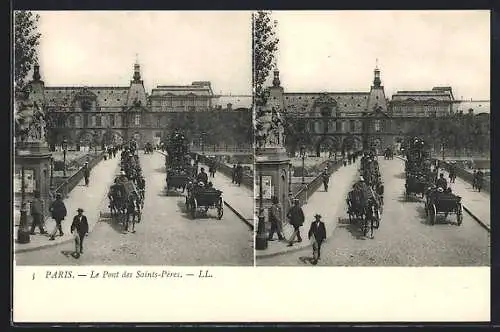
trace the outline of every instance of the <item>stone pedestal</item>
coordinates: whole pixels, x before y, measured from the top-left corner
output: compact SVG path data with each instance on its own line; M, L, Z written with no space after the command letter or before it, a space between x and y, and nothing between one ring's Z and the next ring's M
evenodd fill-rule
M34 196L34 191L39 191L42 199L45 203L45 208L48 209L48 205L50 201L50 173L51 161L50 163L51 154L47 144L42 142L16 142L15 149L14 179L15 177L14 197L15 201L21 203L21 179L22 167L24 167L25 179L25 202L31 202Z
M256 210L258 215L261 206L260 197L260 175L262 175L262 187L263 194L262 207L264 210L265 222L267 223L269 219L268 214L268 209L272 204L271 199L272 195L277 197L281 208L282 214L281 218L284 222L288 206L288 202L289 166L290 160L282 146L275 148L260 149L255 157L256 174L255 183ZM269 228L266 224L266 230ZM267 236L267 230L265 235Z

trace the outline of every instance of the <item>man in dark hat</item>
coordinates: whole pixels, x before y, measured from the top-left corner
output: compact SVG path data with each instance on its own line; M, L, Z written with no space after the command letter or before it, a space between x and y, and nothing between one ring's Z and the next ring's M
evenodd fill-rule
M83 253L83 241L89 229L87 218L83 213L83 209L79 208L77 210L78 215L74 216L72 224L70 230L73 235L74 235L75 239L75 252L77 258Z
M41 234L47 234L46 230L44 228L44 217L43 219L44 213L44 203L42 199L40 197L40 192L35 190L34 194L34 198L30 205L31 215L33 219L32 222L30 234L33 235L35 234L35 227L38 226Z
M320 258L320 249L323 242L326 238L326 229L324 224L321 220L321 215L317 214L313 217L315 217L315 221L311 223L311 225L308 233L308 237L310 240L313 236L313 252L314 260L313 262L315 265ZM317 252L317 256L315 255Z
M57 232L59 230L60 237L61 236L65 235L64 234L62 230L62 224L61 226L62 221L66 216L67 215L67 211L65 205L62 200L62 196L59 192L56 195L56 200L50 205L49 210L51 212L52 216L56 223L56 225L53 231L52 232L49 240L54 240Z
M89 181L90 171L88 166L88 162L85 162L83 173L85 181L85 185L87 186L89 185Z
M200 169L200 173L199 173L196 178L197 182L202 182L206 185L208 182L208 176L205 172L205 171L203 167Z
M276 232L280 241L286 240L285 239L282 233L281 220L281 215L279 203L277 196L273 196L272 199L272 205L269 209L269 220L271 224L271 229L268 237L268 241L273 241L274 232L275 234Z
M289 219L290 224L294 227L294 232L290 238L288 246L292 246L296 236L298 238L298 242L302 242L302 239L300 233L300 227L303 225L304 221L304 214L302 209L299 205L299 201L298 199L294 199L294 204L287 214L287 216Z

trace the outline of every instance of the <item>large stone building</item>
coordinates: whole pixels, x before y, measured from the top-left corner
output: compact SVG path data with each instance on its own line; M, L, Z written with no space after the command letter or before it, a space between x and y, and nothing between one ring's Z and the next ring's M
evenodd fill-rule
M338 150L360 149L364 143L379 148L392 143L393 138L390 134L390 119L388 113L388 103L380 77L380 70L375 67L373 83L368 91L356 92L316 92L312 93L296 92L285 92L281 84L278 71L274 72L273 85L270 89L269 107L282 109L289 118L295 118L294 123L308 133L317 154L333 147ZM297 124L302 121L302 125Z
M431 90L427 91L399 91L393 95L390 103L390 107L393 117L428 117L430 116L441 117L453 114L456 102L453 95L451 87L435 87Z
M165 134L165 130L179 118L178 113L184 113L188 114L218 110L222 110L250 112L251 101L249 97L235 110L231 104L222 106L219 101L223 96L218 96L213 93L210 82L202 81L183 86L168 86L160 85L153 89L150 95L146 92L140 70L140 65L136 63L134 67L133 77L128 86L104 86L100 87L74 86L66 86L56 87L46 86L41 79L39 67L35 66L33 79L29 84L29 98L38 101L39 105L43 105L48 117L52 123L49 140L53 144L61 143L63 139L67 139L70 145L77 146L99 145L117 143L132 138L138 140L141 145L147 142L158 143Z

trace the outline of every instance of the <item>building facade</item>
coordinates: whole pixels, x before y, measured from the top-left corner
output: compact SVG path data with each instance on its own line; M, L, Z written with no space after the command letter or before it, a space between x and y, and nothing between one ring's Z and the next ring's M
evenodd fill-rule
M317 92L313 93L295 92L285 92L281 84L278 71L274 72L273 85L270 89L269 107L283 110L287 117L297 126L302 128L295 131L305 131L311 139L313 147L317 155L332 148L336 150L357 150L366 145L379 149L392 143L393 138L390 132L391 124L388 107L389 103L386 97L380 76L380 70L375 67L373 83L368 91L358 92Z
M451 87L435 87L431 90L425 91L399 91L392 96L390 104L391 113L395 117L430 117L428 116L441 117L451 115L454 113L456 101L454 99Z
M200 81L184 86L170 86L160 85L153 89L150 95L146 92L141 76L140 65L136 63L134 67L133 77L128 86L104 86L100 87L74 86L51 87L46 85L41 79L39 67L35 66L33 80L28 84L29 98L43 106L49 120L50 133L49 144L59 144L64 138L73 146L99 146L113 144L118 144L133 137L142 145L148 142L159 143L165 134L165 129L174 125L179 118L178 113L191 113L213 111L218 104L220 110L233 110L231 105L220 106L219 99L224 96L214 95L210 82ZM238 110L250 112L251 98L249 103L241 106Z

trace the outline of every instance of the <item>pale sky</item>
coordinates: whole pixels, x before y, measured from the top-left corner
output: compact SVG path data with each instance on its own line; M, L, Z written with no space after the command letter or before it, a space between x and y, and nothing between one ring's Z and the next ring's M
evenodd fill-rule
M452 86L455 98L490 99L490 11L275 11L270 15L278 22L277 31L280 41L279 45L278 64L282 86L289 92L342 91L369 91L377 58L386 95L389 99L397 90L426 90L436 86Z
M71 85L104 86L128 86L133 74L133 67L137 53L146 90L150 93L152 88L158 85L187 85L194 81L211 81L214 93L251 94L251 12L239 11L155 11L40 11L39 29L42 35L39 48L40 69L42 78L48 86Z

